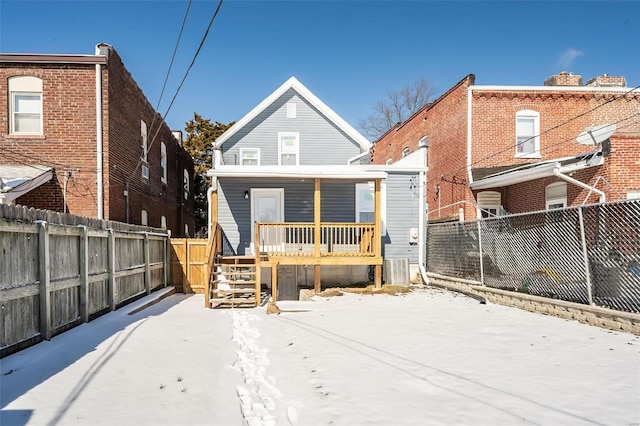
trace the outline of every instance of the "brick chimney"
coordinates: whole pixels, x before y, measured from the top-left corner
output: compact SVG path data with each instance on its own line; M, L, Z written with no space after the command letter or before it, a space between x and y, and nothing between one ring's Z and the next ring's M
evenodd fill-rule
M602 75L598 76L591 79L586 83L586 86L599 87L627 87L626 79L622 76L611 76L607 74Z
M544 82L544 86L582 86L582 77L566 71L563 71L559 73L548 78Z

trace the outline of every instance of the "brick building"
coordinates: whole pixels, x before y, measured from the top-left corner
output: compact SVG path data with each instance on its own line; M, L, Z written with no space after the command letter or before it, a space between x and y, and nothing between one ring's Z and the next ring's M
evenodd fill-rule
M392 163L418 148L420 143L428 145L427 200L430 221L457 218L472 220L479 216L510 214L620 199L640 197L640 90L627 88L625 78L604 75L591 79L583 86L581 76L563 72L546 79L543 86L475 86L475 76L468 75L436 100L424 107L404 122L394 127L376 141L371 151L372 162L377 164ZM597 144L584 131L590 128ZM575 139L582 133L581 144Z
M0 202L11 203L96 218L166 228L176 237L194 232L193 161L176 136L154 109L123 64L121 58L111 45L99 44L94 55L0 54L0 165Z

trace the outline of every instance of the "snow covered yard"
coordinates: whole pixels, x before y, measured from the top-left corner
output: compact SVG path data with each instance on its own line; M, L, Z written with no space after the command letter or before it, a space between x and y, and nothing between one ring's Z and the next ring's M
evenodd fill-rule
M266 308L239 310L205 310L202 296L174 295L133 315L128 315L136 306L127 307L0 361L0 424L5 425L41 424L232 425L250 424L345 425L509 425L523 423L547 425L632 425L640 422L640 337L496 305L482 305L473 299L436 289L426 289L399 296L350 294L304 302L279 302L280 309L307 310L267 316Z

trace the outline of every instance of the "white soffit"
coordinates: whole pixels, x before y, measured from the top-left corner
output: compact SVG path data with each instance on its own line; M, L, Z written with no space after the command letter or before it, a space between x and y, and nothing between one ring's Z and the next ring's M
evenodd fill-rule
M325 165L319 166L220 166L207 172L207 176L211 177L226 178L271 178L294 179L311 179L315 178L328 179L351 180L363 180L384 179L388 176L386 172L379 170L367 170L366 168L358 166L339 166Z

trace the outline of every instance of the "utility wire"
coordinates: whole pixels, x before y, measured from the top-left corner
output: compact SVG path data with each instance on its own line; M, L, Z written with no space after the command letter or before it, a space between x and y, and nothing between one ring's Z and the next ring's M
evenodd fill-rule
M628 94L636 90L640 89L640 85L632 89L631 89L624 93L617 95L615 95L610 99L589 110L572 117L565 121L545 130L539 134L535 135L528 139L529 140L539 137L563 126L598 109L608 104L624 97ZM445 173L440 177L443 178L449 175L453 176L459 172L465 170L469 167L480 163L495 157L501 154L509 151L513 149L513 146L509 146L508 148L495 152L468 165L463 166ZM533 152L536 153L540 153L541 148ZM560 142L563 143L572 139L568 139ZM625 119L632 118L635 114ZM548 147L553 147L555 144Z
M167 116L184 83L200 52L207 38L212 25L220 10L223 0L219 0L217 7L210 20L206 30L194 55L191 62L184 75L169 105L162 118L164 120ZM155 141L158 134L161 128L161 125L159 125L150 143L148 144L147 151L148 152ZM142 162L142 158L140 158L136 167L127 180L130 180L136 173Z
M161 103L172 68L178 49L185 26L192 2L192 0L189 0L183 19L182 23L176 43L174 49L161 91L155 110L158 111ZM154 116L151 125L149 126L149 130L153 129L158 114L154 114ZM149 152L150 146L148 146L146 154Z

